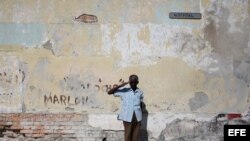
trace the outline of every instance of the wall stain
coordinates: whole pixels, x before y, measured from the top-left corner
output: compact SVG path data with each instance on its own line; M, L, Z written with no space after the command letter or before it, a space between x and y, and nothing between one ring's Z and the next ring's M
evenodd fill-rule
M203 92L196 92L194 97L189 99L189 104L191 111L195 111L200 108L207 104L209 99L208 98L207 94Z
M97 16L88 14L83 14L77 17L75 17L75 20L79 22L90 23L97 23L98 21L98 20Z
M53 46L50 40L49 40L46 42L41 46L44 46L42 47L51 51L54 56L55 54L55 53L53 49Z

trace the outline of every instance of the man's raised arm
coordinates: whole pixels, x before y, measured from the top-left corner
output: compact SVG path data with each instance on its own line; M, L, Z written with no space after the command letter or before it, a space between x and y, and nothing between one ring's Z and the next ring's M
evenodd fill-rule
M128 82L125 82L109 90L107 93L110 95L110 94L114 94L118 89L128 84Z

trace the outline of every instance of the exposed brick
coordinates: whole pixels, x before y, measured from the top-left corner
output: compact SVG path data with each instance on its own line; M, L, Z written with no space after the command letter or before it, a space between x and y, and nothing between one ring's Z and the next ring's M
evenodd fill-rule
M53 129L45 129L44 132L46 134L54 134L55 133Z
M30 125L34 125L34 122L22 122L19 124L23 126L28 125L29 126Z
M2 121L0 121L0 125L6 126L10 126L13 125L13 122L4 121L6 122Z
M22 136L27 139L41 138L41 140L45 140L55 138L61 138L66 140L71 139L69 140L90 141L94 141L98 140L98 141L102 140L103 136L103 130L89 126L88 121L88 115L84 114L65 113L61 114L62 113L56 114L40 114L20 113L18 114L2 114L1 117L0 125L2 129L6 130L2 136L13 138L14 137Z
M29 134L31 134L35 131L31 130L21 130L20 133Z
M52 131L54 131L54 133L61 133L59 134L68 133L75 133L75 131L73 130L66 130L60 129L56 129Z
M40 133L36 134L32 134L32 137L37 138L41 138L45 136L44 134L38 134Z
M23 129L23 127L18 125L12 125L14 126L6 127L6 129L13 130L19 130Z

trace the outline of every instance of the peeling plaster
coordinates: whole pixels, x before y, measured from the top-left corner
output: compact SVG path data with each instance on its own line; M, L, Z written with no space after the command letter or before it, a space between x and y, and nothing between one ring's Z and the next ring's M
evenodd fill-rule
M239 32L244 32L244 30L242 30L241 26L244 25L245 20L249 19L248 18L248 0L233 0L230 2L227 1L229 0L223 0L223 6L229 9L230 9L230 14L228 18L228 23L230 24L230 28L229 29L230 33Z
M223 14L226 8L228 10L227 15L225 21L230 24L229 28L229 32L231 33L238 32L244 32L241 27L242 26L246 23L244 23L248 18L248 0L219 0L221 1L214 0L210 0L211 5L208 7L206 9L211 16L216 22L216 26L218 29L219 25L219 21L220 21Z
M172 113L168 112L170 113L152 113L148 115L146 123L147 125L147 129L151 134L152 132L152 137L157 138L160 136L162 130L166 128L166 124L168 124L177 119L183 120L186 119L196 119L196 121L210 121L214 119L215 115L213 114L207 115L209 114L196 114L192 113L188 114L182 113ZM91 125L89 126L100 128L103 130L124 130L124 128L122 122L122 121L117 120L117 115L111 114L89 114L88 123Z
M193 34L191 29L186 27L173 26L156 24L122 24L120 31L116 33L112 33L114 26L107 24L101 24L102 38L102 53L106 55L112 55L115 51L120 52L121 58L118 62L118 66L124 68L130 66L140 65L145 66L156 65L160 57L179 57L189 65L202 70L209 72L217 71L219 69L215 66L211 67L212 64L216 64L216 60L211 53L212 49L210 45L204 40L200 37L195 37ZM140 39L140 32L144 30L145 28L149 30L150 35L147 43ZM114 36L110 35L114 34Z
M249 41L248 15L247 12L248 10L247 5L248 5L246 0L240 1L230 0L230 2L225 0L220 1L210 0L210 2L205 9L201 9L204 11L204 21L202 27L204 30L204 39L210 44L212 49L212 53L218 62L217 66L219 70L218 72L222 75L228 75L231 73L233 60L249 60L249 54L245 53L248 52L247 44Z
M88 114L88 124L89 122L90 126L95 127L99 127L103 130L123 130L123 125L122 121L118 121L117 119L117 115L111 114Z
M239 79L243 81L248 84L250 84L250 61L240 61L234 60L234 75Z

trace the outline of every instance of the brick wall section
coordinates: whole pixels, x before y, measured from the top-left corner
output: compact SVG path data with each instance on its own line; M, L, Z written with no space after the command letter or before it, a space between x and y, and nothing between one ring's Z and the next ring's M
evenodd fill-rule
M21 135L25 138L31 138L35 139L42 138L64 138L76 140L95 141L101 141L106 137L104 136L109 136L108 133L100 129L89 126L88 121L88 115L86 114L67 113L53 114L45 114L23 113L19 114L0 114L0 138L6 137L15 138Z
M59 113L55 114L45 113L43 114L35 113L5 114L1 113L0 116L0 141L34 141L32 140L41 141L123 141L124 131L122 130L104 130L99 128L93 127L89 125L89 118L88 114L70 113ZM216 116L213 120L209 121L197 121L194 119L185 118L187 119L176 119L171 122L166 124L165 129L163 129L158 137L153 137L151 132L147 132L146 128L142 130L141 139L140 141L169 141L175 140L189 140L220 141L223 137L223 125L228 124L238 124L249 125L250 121L249 114L243 117L241 114L233 113L226 114L220 114Z

